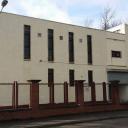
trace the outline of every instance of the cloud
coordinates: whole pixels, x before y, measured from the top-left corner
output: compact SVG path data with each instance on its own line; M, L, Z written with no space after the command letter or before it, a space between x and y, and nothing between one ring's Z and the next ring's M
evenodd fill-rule
M68 23L72 23L72 22L69 15L68 14L67 9L66 11L66 6L64 7L63 5L63 8L61 7L62 3L61 4L57 3L57 0L54 1L50 0L20 0L15 2L12 0L10 0L9 3L7 10L9 12L16 13L29 16L40 18L56 21Z
M89 5L97 5L104 6L108 5L113 6L117 5L120 1L121 3L121 0L69 0L68 3L69 4L71 5L76 4L78 5L79 4L83 5L84 4L86 5L84 6Z
M66 0L60 1L62 0L15 0L17 1L12 0L8 0L9 2L7 6L4 10L8 12L24 15L40 18L45 19L61 22L75 24L82 25L86 24L84 22L86 18L86 17L90 17L91 20L93 18L97 23L98 17L104 6L108 5L113 8L117 9L118 17L125 14L123 10L125 5L127 5L127 1L128 0ZM128 11L127 7L125 7L125 12L127 12ZM126 3L124 4L123 4L124 2L125 1ZM120 7L121 5L122 7L122 8Z

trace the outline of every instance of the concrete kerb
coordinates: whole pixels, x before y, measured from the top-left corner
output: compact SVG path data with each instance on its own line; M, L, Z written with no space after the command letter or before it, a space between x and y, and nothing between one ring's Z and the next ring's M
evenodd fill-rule
M126 115L122 116L124 115L120 116L116 116L102 117L98 118L98 117L94 119L93 117L93 119L89 119L77 120L70 121L69 119L69 121L65 121L63 120L57 123L53 122L53 123L41 125L28 126L25 128L36 128L34 127L39 128L47 128L59 126L68 125L76 124L80 123L84 123L88 122L86 123L90 122L99 121L106 120L115 119L124 118L128 118L128 114L126 117Z

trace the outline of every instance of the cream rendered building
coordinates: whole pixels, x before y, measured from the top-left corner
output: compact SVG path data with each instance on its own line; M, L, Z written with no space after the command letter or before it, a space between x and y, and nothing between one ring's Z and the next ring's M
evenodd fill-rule
M126 83L128 82L128 25L123 25L120 27L106 31L78 26L67 24L60 23L39 19L12 14L6 13L1 13L0 16L0 61L0 82L11 82L16 81L21 82L25 82L30 79L40 79L44 83L48 83L48 69L54 69L54 83L62 83L65 81L69 81L69 70L74 70L74 80L86 80L87 83L89 79L88 77L91 76L91 80L95 81L96 83L107 82L110 80L120 80ZM24 59L24 27L25 25L29 26L31 35L30 38L30 59ZM52 29L54 33L53 39L54 51L54 61L48 61L48 29ZM19 104L27 104L29 97L29 87L20 87L21 91L18 95L22 98L19 98ZM74 53L74 62L72 63L69 62L69 32L73 33ZM49 88L40 86L40 90L42 94L40 92L40 103L47 103L48 99L47 92ZM128 101L128 88L123 86L120 90L121 97L121 101ZM74 87L69 87L70 91L69 97L70 101L75 101L75 94ZM98 86L96 88L97 93L97 97L96 97L98 101L102 100L101 94L102 92L102 87ZM90 89L86 87L85 92L85 101L89 101L91 99L90 94ZM55 97L57 98L56 103L60 102L63 99L58 96L63 92L60 86L60 90L56 91ZM88 48L91 49L92 59L92 64L88 64ZM4 100L0 99L0 103L7 105L11 104L11 100ZM88 34L91 37L92 46L88 47L87 44L88 43L87 38ZM5 87L0 87L5 89L5 93L8 93L8 97L10 97L9 88ZM91 75L88 75L89 71L91 71ZM1 97L4 94L0 93ZM43 94L47 94L44 97Z

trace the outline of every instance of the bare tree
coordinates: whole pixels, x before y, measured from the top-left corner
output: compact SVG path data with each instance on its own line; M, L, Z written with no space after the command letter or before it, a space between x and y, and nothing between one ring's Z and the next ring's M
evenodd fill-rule
M119 25L123 23L122 22L121 20L114 20L116 21L112 21L110 27L111 28Z
M112 8L108 7L105 7L103 13L101 15L101 28L104 30L106 30L112 27L114 27L122 23L121 22L120 20L116 20L115 17L115 12Z

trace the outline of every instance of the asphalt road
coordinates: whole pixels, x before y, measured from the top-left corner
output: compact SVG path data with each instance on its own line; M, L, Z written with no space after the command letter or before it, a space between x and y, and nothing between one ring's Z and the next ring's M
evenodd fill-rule
M89 123L81 123L72 125L68 125L57 127L55 128L128 128L128 118L122 118L118 119L112 119L108 120L96 121Z

